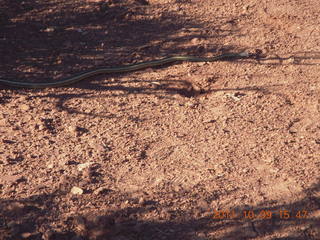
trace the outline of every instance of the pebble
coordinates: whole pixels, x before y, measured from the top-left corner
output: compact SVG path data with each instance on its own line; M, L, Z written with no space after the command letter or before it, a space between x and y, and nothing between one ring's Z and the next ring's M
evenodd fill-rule
M78 130L77 126L72 126L74 125L68 127L68 131L72 133L77 133L77 128Z
M196 106L196 104L192 102L189 101L185 103L185 106L190 107L191 107L191 108Z
M235 101L239 101L242 99L239 97L235 95L237 94L228 93L227 92L226 96L231 98Z
M145 201L146 200L142 197L140 197L138 203L142 205L144 205Z
M196 44L200 42L199 38L193 38L191 41L192 44Z
M77 165L77 169L80 171L85 170L83 169L87 168L93 164L93 162L88 162L80 164Z
M290 58L283 60L283 64L288 64L286 65L294 64L296 61L294 57L290 57Z
M44 30L42 31L47 32L52 32L56 30L52 27L49 27Z
M53 163L49 163L47 166L48 169L50 169L54 168L54 164Z
M40 131L44 130L45 129L45 125L41 123L38 125L36 125Z
M28 238L32 236L32 233L28 232L25 232L21 234L21 237L24 239Z
M26 111L30 110L30 106L26 104L21 104L20 107L21 110Z
M82 195L84 191L82 191L84 190L78 187L74 187L76 186L72 187L71 192L72 194L77 195Z

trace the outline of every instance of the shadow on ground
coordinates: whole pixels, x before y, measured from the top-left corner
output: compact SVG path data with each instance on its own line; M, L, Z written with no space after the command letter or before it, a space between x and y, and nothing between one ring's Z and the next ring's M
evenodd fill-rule
M154 9L162 6L147 4L147 1L121 1L121 3L107 4L111 2L65 1L54 0L45 2L32 1L24 2L6 0L1 2L3 15L6 19L0 23L2 28L0 35L0 77L5 79L18 80L29 82L49 82L64 78L80 72L105 66L115 66L158 58L162 56L179 54L202 55L239 50L239 46L222 46L220 42L222 37L230 35L235 37L240 34L234 27L229 30L224 26L230 23L231 19L215 19L216 25L212 30L208 30L205 23L197 23L189 16L182 14L177 10L173 12L165 11L158 13ZM137 80L123 81L124 74L110 74L109 78L118 80L102 83L103 78L97 77L97 81L86 81L74 84L69 87L83 89L82 93L60 93L56 91L40 97L51 97L57 101L57 108L68 112L79 113L67 108L64 102L74 98L81 98L86 99L94 97L95 92L99 92L101 97L108 97L121 96L118 94L108 94L113 91L122 91L123 95L136 94L157 94L162 90L168 95L180 94L184 97L192 97L209 92L194 89L192 83L180 80L180 86L176 86L177 80L159 80L160 87L154 85L151 80L143 86L131 86L135 82L146 82ZM245 61L242 62L272 65L287 64L295 64L312 65L319 64L319 52L306 52L293 54L287 57L274 56ZM37 92L46 90L29 90L17 89L21 95L32 94L39 97ZM4 92L0 97L0 102L4 104L10 101L10 92ZM104 96L101 92L109 93ZM187 1L183 4L192 4Z
M152 15L150 5L133 4L127 1L117 4L110 5L92 2L72 1L68 2L62 1L51 1L47 2L28 3L31 7L24 11L20 11L11 17L11 21L2 27L0 39L1 50L1 74L5 78L35 82L40 81L45 82L68 75L97 66L114 65L129 63L148 58L153 58L173 54L202 54L206 52L214 53L220 50L231 50L232 48L222 48L216 40L220 36L236 34L235 31L219 29L227 20L219 20L215 30L216 34L208 33L201 28L205 26L194 22L185 16L181 16L176 12L165 12L159 15ZM191 40L197 38L210 40L210 45L200 46L196 43L190 44ZM8 3L8 12L12 12L15 7Z
M230 19L216 19L216 26L210 30L205 29L205 24L196 23L192 18L177 11L156 11L163 6L146 4L146 1L122 1L118 3L108 4L110 2L66 1L53 0L45 2L40 1L18 3L18 1L3 1L7 21L3 22L0 34L0 77L9 80L29 82L51 82L62 78L66 78L80 72L105 66L115 66L149 60L171 55L196 55L200 56L232 51L236 46L222 46L219 42L221 37L238 34L237 29L222 27L230 23ZM120 90L126 93L140 93L155 94L148 87L134 88L124 86L121 79L124 74L110 74L110 78L117 77L121 80L105 85L100 82L91 82L87 81L70 86L86 90L105 91ZM187 96L194 95L187 81L184 87L178 88L170 86L165 90L169 93L177 92ZM56 93L54 98L59 100L58 107L64 101L74 97L71 95ZM18 89L20 94L32 93L39 90L28 90ZM82 97L90 98L90 93L83 93Z
M63 212L65 199L72 199L70 207L79 208L87 202L92 202L92 196L81 195L75 196L59 191L46 195L34 195L27 199L0 199L0 212L1 216L0 227L1 239L7 240L24 238L32 240L45 239L51 240L84 239L124 239L128 240L139 239L221 239L254 239L258 237L270 237L266 239L314 240L319 238L320 221L319 214L320 201L319 196L320 188L319 184L308 189L303 193L306 197L290 204L278 204L274 202L268 202L262 203L257 206L233 206L231 210L222 209L198 208L196 203L188 211L177 206L172 206L173 199L161 204L151 199L143 201L136 199L128 194L121 194L110 191L105 192L105 196L97 196L94 201L99 205L99 201L108 202L108 206L117 206L107 212L90 212L86 214L70 214ZM177 193L167 193L162 197L166 198L171 194L175 194L176 198L182 198L189 192ZM124 202L131 206L122 207ZM194 218L196 212L198 213L198 217Z

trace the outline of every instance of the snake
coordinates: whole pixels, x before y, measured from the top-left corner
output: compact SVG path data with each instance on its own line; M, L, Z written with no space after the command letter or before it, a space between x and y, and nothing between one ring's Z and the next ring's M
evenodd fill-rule
M6 85L11 87L24 88L48 88L61 87L72 84L91 77L102 74L117 73L122 73L135 71L143 69L150 68L172 63L185 61L192 62L212 62L222 60L226 60L246 58L250 57L250 54L247 52L242 52L238 53L226 53L219 55L211 57L182 56L175 56L167 57L160 59L142 62L114 67L102 67L97 69L91 70L86 71L64 79L52 82L39 82L41 83L34 82L30 82L14 81L0 78L0 84Z

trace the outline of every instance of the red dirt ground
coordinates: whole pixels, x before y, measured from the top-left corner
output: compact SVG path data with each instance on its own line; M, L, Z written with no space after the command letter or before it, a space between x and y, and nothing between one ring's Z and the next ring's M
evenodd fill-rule
M320 4L318 0L225 0L154 0L144 1L57 0L39 1L0 0L0 78L33 82L47 82L70 76L87 69L145 61L175 54L183 55L212 56L221 53L247 51L261 53L260 58L208 63L184 63L129 73L103 75L61 88L39 90L17 89L0 85L0 239L57 240L105 240L143 240L154 239L195 240L232 239L279 240L320 239L320 24Z

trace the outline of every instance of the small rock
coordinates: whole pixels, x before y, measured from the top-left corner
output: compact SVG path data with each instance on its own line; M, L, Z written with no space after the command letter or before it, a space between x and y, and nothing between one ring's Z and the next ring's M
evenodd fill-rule
M28 238L32 236L32 233L28 232L25 232L21 234L21 237L24 239Z
M248 13L248 11L250 7L249 5L246 5L242 7L243 11L241 12L244 14Z
M45 129L46 128L44 123L39 119L36 119L34 123L34 127L36 130L40 130L41 131Z
M214 169L215 170L215 174L217 177L221 177L225 175L225 170L223 166L224 165L218 164L220 165L216 165Z
M273 163L275 160L275 158L271 156L269 157L267 157L263 159L264 162L269 163Z
M296 61L294 57L290 57L287 59L283 60L283 64L288 64L286 65L293 64L296 62Z
M21 104L20 107L20 109L24 111L28 111L30 108L30 106L26 104Z
M53 32L55 29L53 27L49 27L44 30L42 31L47 32L50 33L48 32Z
M193 91L196 95L197 92L198 94L202 92L202 90L201 86L199 86L195 84L192 85Z
M142 205L145 203L145 199L142 197L140 197L138 203Z
M241 97L240 97L235 94L231 93L227 93L226 96L231 98L235 101L240 101L241 99Z
M191 108L196 106L196 104L190 101L189 101L185 103L185 107L186 106Z
M73 133L77 133L77 128L78 130L77 126L69 126L68 129L69 132Z
M53 163L49 163L47 166L48 169L52 169L54 166L54 164Z
M80 164L77 165L77 169L80 171L84 170L84 169L89 167L94 163L92 162L88 162Z
M193 38L191 41L192 44L196 44L200 42L199 38Z
M71 193L75 195L79 195L83 194L84 191L82 191L84 190L78 187L74 187L76 186L72 187L71 192Z
M157 81L153 81L152 83L151 81L151 84L159 86L161 86L161 83Z

